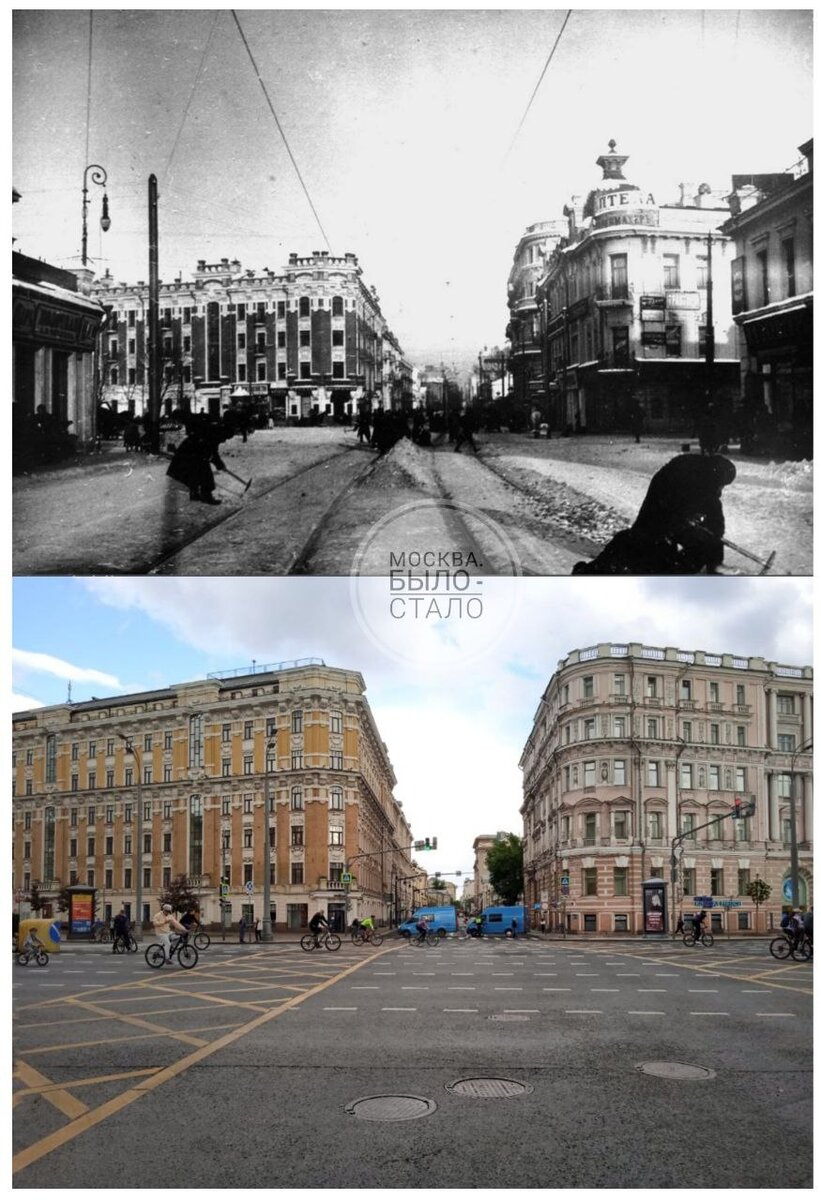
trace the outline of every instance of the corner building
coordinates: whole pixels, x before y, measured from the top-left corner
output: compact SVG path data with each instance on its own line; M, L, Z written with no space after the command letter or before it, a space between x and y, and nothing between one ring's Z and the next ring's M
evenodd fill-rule
M98 915L109 917L123 906L136 919L136 872L141 872L143 921L149 920L163 889L183 874L199 897L205 923L262 917L265 826L270 840L271 915L275 930L300 930L319 909L339 928L366 914L386 923L402 898L402 880L411 874L411 831L393 794L394 773L367 700L362 675L309 659L290 664L227 672L161 690L20 712L13 715L13 887L27 897L35 884L46 904L45 915L55 915L60 888L77 882L97 887ZM138 806L142 806L142 844L138 844ZM221 911L220 880L227 885L225 908ZM270 799L268 821L265 816L266 793Z
M641 881L659 877L667 883L668 915L695 910L695 896L714 896L713 929L754 932L756 915L746 887L757 877L771 885L772 893L757 915L759 933L777 924L783 907L792 904L790 885L791 807L794 799L799 870L799 905L812 905L812 669L769 663L761 659L631 644L603 644L572 652L561 660L543 695L522 757L525 899L532 915L538 903L550 930L561 928L563 920L571 932L643 933ZM684 834L677 881L671 883L671 843ZM755 802L754 816L733 819L735 797ZM720 824L698 829L718 817Z

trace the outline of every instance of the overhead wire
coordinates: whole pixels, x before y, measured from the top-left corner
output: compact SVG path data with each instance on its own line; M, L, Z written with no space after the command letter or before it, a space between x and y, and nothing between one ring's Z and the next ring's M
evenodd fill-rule
M567 10L565 18L559 31L534 89L502 162L501 166L504 167L516 141L534 101L537 93L546 74L568 21L573 10Z
M215 29L221 13L217 9L213 19L206 44L188 100L185 106L177 132L165 168L164 177L168 179L170 169L184 125L200 79L209 52Z
M326 233L290 146L258 68L235 10L231 10L235 22L269 109L274 119L281 137L320 231L330 252L332 253L331 244Z

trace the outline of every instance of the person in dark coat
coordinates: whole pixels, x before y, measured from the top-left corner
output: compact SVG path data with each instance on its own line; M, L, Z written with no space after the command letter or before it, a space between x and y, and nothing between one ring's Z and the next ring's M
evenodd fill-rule
M369 444L371 436L370 415L367 407L363 407L359 412L356 423L356 429L359 442Z
M645 498L632 527L617 534L592 562L575 564L572 574L693 574L702 571L714 573L723 560L725 523L721 499L722 490L736 478L735 465L725 456L681 454L672 459L652 477Z
M477 452L477 447L473 439L473 433L475 425L473 414L470 408L466 408L458 417L457 435L454 447L454 452L458 452L463 443L467 442L474 451Z
M215 484L211 463L219 470L225 470L225 466L219 454L220 431L211 426L205 414L200 414L190 420L187 435L175 452L167 471L169 476L188 487L190 499L216 506L222 502L213 496Z

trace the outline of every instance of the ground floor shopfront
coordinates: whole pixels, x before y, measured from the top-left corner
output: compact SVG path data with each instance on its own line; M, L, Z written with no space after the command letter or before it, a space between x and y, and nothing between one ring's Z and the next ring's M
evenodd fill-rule
M682 856L676 881L671 885L669 857L626 853L618 855L576 855L544 864L533 863L525 878L525 902L531 927L549 932L644 935L645 931L643 883L649 878L660 881L664 895L667 932L674 928L680 913L685 917L701 909L703 897L713 901L707 906L713 931L736 934L762 934L778 926L784 910L793 908L788 849L748 854L729 854L717 848L714 853ZM803 851L799 858L799 908L806 909L813 905L813 877L810 856ZM747 892L747 884L759 878L771 886L769 897L757 907Z

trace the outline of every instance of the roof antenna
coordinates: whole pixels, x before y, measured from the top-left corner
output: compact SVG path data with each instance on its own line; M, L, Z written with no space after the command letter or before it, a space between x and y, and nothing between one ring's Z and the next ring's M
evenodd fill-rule
M68 683L67 696L67 703L71 705L71 682L69 679Z

